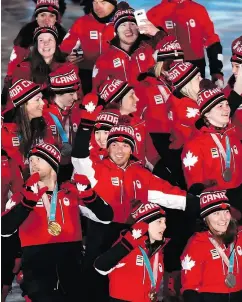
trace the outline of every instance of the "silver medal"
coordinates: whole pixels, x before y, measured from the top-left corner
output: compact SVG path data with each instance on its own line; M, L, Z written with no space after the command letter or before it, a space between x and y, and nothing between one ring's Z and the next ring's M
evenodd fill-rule
M225 284L230 288L231 288L235 287L236 283L236 277L231 273L230 273L226 276L225 280Z
M230 168L226 168L223 173L223 177L224 181L228 182L231 181L232 177L232 173Z

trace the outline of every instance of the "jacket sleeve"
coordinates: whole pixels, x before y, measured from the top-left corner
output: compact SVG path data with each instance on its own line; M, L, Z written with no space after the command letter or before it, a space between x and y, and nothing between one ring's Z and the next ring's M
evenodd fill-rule
M202 280L202 277L203 253L199 247L199 242L197 242L194 235L188 242L186 247L183 252L181 256L181 264L182 268L181 273L182 292L185 298L185 302L189 302L192 301L196 302L200 301L199 298L199 294L194 293L193 291L198 293L200 284ZM195 298L195 300L192 300L191 297ZM188 291L192 291L189 294Z
M22 188L24 183L23 181L23 177L20 168L12 158L10 161L10 167L12 179L11 184L11 191L13 194L21 191Z
M7 73L8 76L12 76L15 69L16 69L17 65L21 63L24 59L28 57L29 53L29 48L24 48L20 46L15 45L13 48L12 53L11 51L10 59L8 64Z
M106 80L107 80L109 75L108 74L107 69L108 71L108 66L106 66L107 62L106 63L107 59L105 55L101 55L97 60L93 68L92 77L92 92L96 93L97 92L100 85Z
M233 90L232 90L229 95L227 99L228 99L228 102L231 110L230 115L232 118L235 112L239 107L242 103L242 96L238 94Z
M148 171L145 172L150 174L146 176L149 177L148 197L148 201L154 203L156 203L164 207L168 208L181 210L185 211L186 205L186 200L187 192L183 190L182 191L179 187L173 186L168 182L152 174Z
M81 42L82 30L83 26L82 22L79 21L81 20L76 20L65 36L60 46L61 51L65 53L70 54L75 47L81 47Z

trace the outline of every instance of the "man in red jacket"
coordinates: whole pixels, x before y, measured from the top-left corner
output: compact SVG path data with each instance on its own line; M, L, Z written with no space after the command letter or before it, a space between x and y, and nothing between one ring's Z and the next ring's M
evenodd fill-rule
M209 61L210 73L213 81L219 83L221 88L223 81L223 75L222 71L223 65L223 61L222 48L219 37L215 32L213 23L210 18L205 7L197 3L190 0L163 0L162 2L151 9L147 15L149 20L156 26L162 26L170 35L174 35L178 40L181 45L185 55L185 61L188 61L199 67L202 76L205 77L205 65L206 67L204 52L204 48L206 48Z
M7 206L8 211L2 214L2 235L6 235L11 236L19 227L19 232L23 254L22 262L23 268L23 287L32 302L49 302L76 301L81 294L80 287L80 257L82 245L81 243L82 237L79 206L84 207L95 214L98 219L107 223L112 220L113 212L111 208L101 200L91 188L88 179L81 175L75 175L72 183L68 182L63 185L59 191L56 180L60 161L60 151L53 145L43 143L37 145L32 148L29 155L30 169L31 176L27 181L23 190L15 195L8 201Z
M65 37L60 47L62 51L69 54L69 60L74 63L78 63L80 70L80 75L82 82L84 94L85 94L91 91L91 73L96 59L104 52L108 49L108 41L114 37L113 23L111 21L116 11L117 1L115 0L104 0L106 1L94 0L92 6L90 13L77 19L72 26Z

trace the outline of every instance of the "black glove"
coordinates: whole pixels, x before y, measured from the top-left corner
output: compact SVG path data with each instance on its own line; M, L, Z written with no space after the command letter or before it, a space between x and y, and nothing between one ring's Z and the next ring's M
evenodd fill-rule
M186 206L185 210L186 214L187 214L194 217L199 216L200 212L200 198L197 196L193 195L189 193L188 193L186 197Z
M241 185L235 188L227 189L226 192L226 196L227 196L232 207L233 207L238 210L242 213L242 183Z

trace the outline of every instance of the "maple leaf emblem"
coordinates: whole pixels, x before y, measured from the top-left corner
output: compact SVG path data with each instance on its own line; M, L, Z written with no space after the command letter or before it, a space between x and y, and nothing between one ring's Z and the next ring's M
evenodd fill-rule
M6 204L5 209L5 210L9 210L14 206L16 205L16 202L11 199L10 198Z
M142 235L142 231L139 229L135 230L137 229L133 229L132 231L132 235L134 239L137 239L141 237Z
M34 184L30 187L33 193L36 194L38 193L38 187L36 182L35 184Z
M187 271L193 269L191 268L195 266L195 261L192 260L190 256L186 255L184 259L183 258L181 265L182 263L182 269L186 271L184 272L187 273Z
M92 113L95 109L96 107L92 101L90 102L89 103L85 105L85 110L86 108L87 112Z
M196 117L196 115L199 115L199 110L196 108L187 107L187 111L186 109L187 112L186 117L191 118Z
M98 69L96 66L96 64L93 69L92 77L95 78L98 73L99 70Z
M14 61L12 60L16 59L17 55L16 54L15 49L13 49L10 56L10 61Z
M194 155L193 154L192 152L188 151L186 155L183 159L183 162L184 166L189 168L189 170L191 170L191 166L192 168L195 164L196 163L198 162L198 157Z
M87 186L88 185L83 185L79 183L76 184L77 186L78 191L82 192L86 190Z

